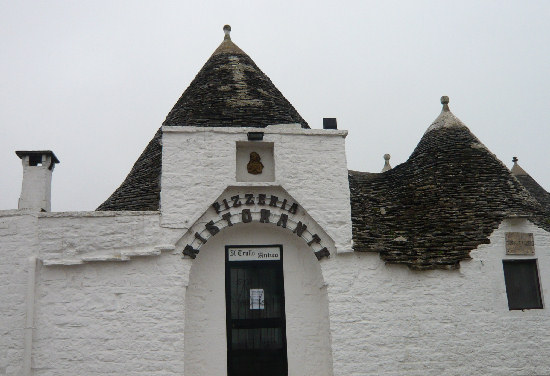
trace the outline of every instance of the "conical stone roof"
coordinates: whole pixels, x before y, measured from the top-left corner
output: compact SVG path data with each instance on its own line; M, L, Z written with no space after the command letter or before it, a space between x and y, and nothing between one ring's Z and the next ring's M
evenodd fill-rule
M160 128L154 136L133 166L130 172L122 183L109 198L96 209L98 211L121 211L125 210L134 211L154 211L159 210L160 200L160 181L162 166L162 133Z
M448 108L448 98L442 97L443 111L428 129L407 161L383 173L349 172L354 246L356 251L377 251L385 262L405 264L414 269L457 268L460 261L469 258L469 252L481 244L488 243L490 235L506 217L517 215L529 216L538 224L544 224L545 214L541 206L511 174L504 164L493 155Z
M163 125L174 126L200 126L219 127L223 126L248 127L264 127L275 124L299 123L304 128L309 128L307 123L275 86L267 76L258 68L251 58L232 42L229 36L230 27L226 25L224 29L226 33L224 40L208 60L168 114Z
M256 65L248 55L232 42L229 35L230 27L226 24L224 40L208 60L168 114L162 125L167 126L234 127L267 127L268 125L298 123L304 128L309 128L307 123L261 70ZM95 210L101 211L122 210L140 211L158 210L160 201L160 178L162 167L162 133L159 129L139 158L122 184L109 198Z

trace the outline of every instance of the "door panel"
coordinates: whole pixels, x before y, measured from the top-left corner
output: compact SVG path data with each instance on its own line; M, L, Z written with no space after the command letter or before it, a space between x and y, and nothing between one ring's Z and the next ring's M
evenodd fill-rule
M256 264L255 267L230 267L231 283L231 307L232 319L249 319L272 318L280 318L282 315L282 292L278 288L277 270L273 267L267 267ZM263 290L264 296L264 305L263 309L250 309L250 289L259 289Z
M286 333L284 302L284 287L282 265L282 246L226 246L226 294L228 357L228 376L264 375L283 376L287 374ZM230 259L229 254L231 250L243 248L250 252L273 247L279 248L279 255L277 260L256 260L251 258L246 261Z

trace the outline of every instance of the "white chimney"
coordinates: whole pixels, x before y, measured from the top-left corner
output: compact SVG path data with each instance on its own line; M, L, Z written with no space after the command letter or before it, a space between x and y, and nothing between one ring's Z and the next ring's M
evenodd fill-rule
M53 152L48 150L42 151L16 151L17 156L22 159L23 171L23 177L21 194L19 199L18 210L27 209L47 212L51 211L51 185L52 173L56 163L59 163L59 161Z

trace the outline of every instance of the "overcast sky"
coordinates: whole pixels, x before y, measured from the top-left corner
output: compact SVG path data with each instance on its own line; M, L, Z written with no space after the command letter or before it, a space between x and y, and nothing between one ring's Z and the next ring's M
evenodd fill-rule
M520 165L546 189L550 189L549 155L550 133L550 1L275 1L25 1L2 0L0 11L0 172L0 209L16 209L21 187L22 166L14 150L52 149L61 162L54 171L52 187L52 211L93 210L119 186L176 101L223 39L223 24L232 25L232 40L254 60L313 128L322 128L322 117L337 117L339 128L350 131L346 140L348 168L379 173L383 165L383 153L390 153L392 167L406 160L441 109L440 96L449 95L451 111L509 168L513 156L518 156Z

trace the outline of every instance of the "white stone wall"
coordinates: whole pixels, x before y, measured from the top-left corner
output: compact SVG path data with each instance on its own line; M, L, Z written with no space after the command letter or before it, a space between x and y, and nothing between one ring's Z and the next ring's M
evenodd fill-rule
M28 259L33 253L36 247L36 214L26 213L15 211L0 211L0 375L14 376L23 374L23 364L25 343L26 301L26 296L29 267Z
M68 266L45 266L41 268L37 285L37 300L33 354L33 368L35 376L74 375L181 375L183 370L184 348L183 343L184 335L185 285L187 269L183 264L187 262L178 255L165 254L159 257L137 258L127 262L102 262Z
M505 256L504 234L508 231L534 233L543 300L550 295L550 234L522 219L507 220L491 235L491 242L471 252L472 260L462 262L459 271L412 271L403 266L385 265L376 253L332 254L329 259L315 260L310 247L295 245L304 241L273 224L243 224L226 229L203 246L197 260L192 260L167 250L184 231L160 228L158 214L90 213L42 214L18 211L0 212L0 276L2 280L0 299L0 375L24 375L25 338L29 259L34 253L50 263L37 270L32 357L33 375L85 375L108 374L141 375L181 375L184 367L189 375L202 375L194 368L205 364L203 348L218 352L207 365L217 368L211 375L223 374L225 342L224 291L222 279L208 278L224 261L212 252L216 247L243 237L263 243L280 233L284 245L290 375L329 374L331 354L335 375L486 375L511 375L544 374L550 370L549 310L509 311L502 267ZM205 325L210 330L202 343L195 343ZM112 255L132 254L125 263ZM159 252L143 253L145 249L164 250ZM327 319L325 299L330 313L330 323ZM195 277L188 278L193 265ZM213 284L201 284L205 278Z
M357 253L349 255L338 255L321 263L328 287L334 367L334 375L541 375L550 373L550 338L550 309L518 311L509 311L503 274L502 259L515 257L505 256L504 234L508 231L533 232L543 298L550 296L550 234L523 220L507 220L491 235L491 244L483 245L471 252L472 260L462 262L459 271L412 271L403 266L384 265L377 254Z
M187 279L188 267L180 254L174 254L174 245L182 231L159 228L160 214L150 212L95 212L41 213L16 210L0 212L0 375L27 375L31 365L36 374L83 374L105 373L105 368L97 366L103 362L98 354L103 348L103 340L110 336L113 341L125 341L126 337L131 338L132 330L152 333L159 327L152 328L153 317L163 316L158 310L175 311L183 321L183 297L182 286ZM96 361L97 371L86 370L75 366L80 359L76 353L97 354L88 356L88 369ZM121 308L122 315L112 322L113 310L109 305L117 301L134 313L127 313ZM32 256L40 259L34 285L29 277ZM116 349L109 349L119 364L134 364ZM138 364L135 369L137 374L150 375L149 368L141 369ZM35 322L25 323L29 311ZM31 357L33 361L29 368L24 365ZM25 348L26 336L32 345ZM119 325L120 332L115 332L113 325ZM155 339L151 337L153 341L165 341L160 337ZM177 269L172 257L179 261ZM154 256L152 260L140 256ZM106 328L101 338L102 327Z
M69 265L97 261L125 261L137 256L145 256L160 255L162 251L169 251L174 249L174 245L182 231L173 230L160 227L160 214L156 212L65 212L61 213L40 213L38 217L37 236L39 244L37 249L38 255L43 261L45 265Z
M271 126L261 129L264 134L264 141L274 143L275 179L271 186L280 186L297 200L334 241L338 252L347 252L352 250L351 231L351 213L344 143L347 132L338 130L320 130L302 129L296 124ZM253 128L163 127L163 163L161 200L162 226L187 229L201 216L228 186L255 184L250 182L236 183L236 146L238 141L247 141L247 132L260 129ZM270 185L260 181L259 186Z

